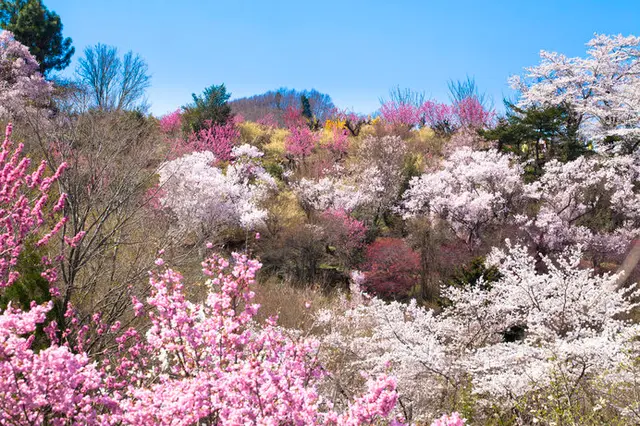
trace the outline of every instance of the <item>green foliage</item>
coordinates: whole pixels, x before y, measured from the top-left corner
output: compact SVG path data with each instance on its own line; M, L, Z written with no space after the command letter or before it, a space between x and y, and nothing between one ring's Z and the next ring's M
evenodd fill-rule
M310 101L306 95L302 94L300 97L301 107L302 113L301 111L302 116L306 118L308 120L312 120L313 116L311 109Z
M484 256L478 256L473 259L467 264L460 267L456 270L449 282L450 285L465 287L468 286L474 287L480 283L481 283L481 288L485 289L489 288L491 283L495 282L501 278L498 268L494 266L486 267Z
M548 386L536 392L532 392L519 400L515 409L520 413L519 420L528 424L535 423L545 425L579 425L584 426L609 425L629 425L631 419L622 415L619 409L617 402L621 396L610 390L608 385L604 383L599 383L597 379L591 379L584 385L579 386L565 377L561 372L557 372Z
M588 146L577 134L579 119L569 107L556 107L523 109L507 102L507 116L500 120L497 126L493 129L481 131L481 135L490 140L496 140L500 151L514 153L524 161L530 161L527 171L530 177L540 176L545 161L553 159L565 162L574 160L580 156L589 152Z
M32 302L38 304L42 304L51 300L50 287L49 282L40 275L44 270L42 263L43 251L35 246L35 240L28 241L19 256L15 271L20 274L18 280L12 285L6 288L3 294L0 294L0 311L4 311L10 302L12 307L28 311ZM42 329L48 321L44 324L40 324L35 335L35 340L32 347L37 350L48 347L48 340ZM49 320L62 317L62 313L60 302L56 301L52 309L47 316Z
M182 117L184 125L184 130L188 132L196 132L205 128L210 124L224 125L231 119L232 115L231 107L228 103L231 94L227 92L225 85L213 85L205 89L201 96L192 93L193 103L183 107L183 113Z
M13 33L16 40L25 45L40 64L40 72L45 76L53 70L62 70L68 66L75 51L71 38L63 38L62 33L63 26L59 15L43 6L42 0L0 0L0 27Z
M283 176L284 170L281 164L273 160L264 160L263 165L264 169L272 176L280 181L283 181Z
M18 280L12 285L5 290L4 294L0 294L0 308L4 311L10 301L13 307L18 307L24 310L28 310L30 306L31 301L41 304L50 300L49 285L48 281L40 275L44 270L41 263L42 255L41 251L36 248L33 242L29 242L21 253L16 266L16 270L20 275Z
M409 153L404 157L403 170L403 182L401 188L401 194L409 188L409 183L413 177L420 176L422 173L420 165L421 165L422 158L419 154Z

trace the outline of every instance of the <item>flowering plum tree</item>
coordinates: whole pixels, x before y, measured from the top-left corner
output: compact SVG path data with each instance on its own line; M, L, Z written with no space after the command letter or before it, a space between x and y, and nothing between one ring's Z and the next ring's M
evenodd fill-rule
M290 132L285 141L285 151L292 156L302 158L309 156L313 152L317 139L317 135L306 126L302 126L298 127L292 127L288 130Z
M212 153L218 161L229 161L231 158L231 152L233 148L240 136L240 133L232 120L224 124L218 124L207 122L206 126L196 132L192 132L186 140L180 138L176 139L173 148L173 154L182 155L193 152L201 152L208 151Z
M447 135L452 133L456 127L455 112L454 108L449 105L431 101L427 101L421 105L420 110L421 118L425 124L437 133L441 135Z
M161 117L159 121L160 128L163 133L170 134L178 131L182 128L182 123L181 110L179 109Z
M380 115L385 122L393 126L401 126L409 129L422 126L428 126L437 133L444 136L451 134L459 128L472 129L478 129L490 126L495 114L485 108L476 96L469 96L462 99L457 100L451 105L428 100L420 103L405 102L394 100L383 103L380 109Z
M52 186L66 167L63 162L52 177L44 177L47 166L44 160L36 170L30 173L28 170L31 163L29 158L22 155L23 145L21 144L14 148L10 139L13 125L9 124L6 128L5 138L0 150L0 210L0 221L2 232L0 236L0 290L13 284L16 280L18 275L14 270L27 237L34 234L45 224L45 220L49 218L45 209L49 203L52 192ZM57 222L51 231L39 238L37 245L46 244L51 238L67 221L63 218ZM61 212L67 195L62 194L53 208L51 213Z
M379 238L366 248L365 259L361 269L364 273L364 288L381 297L393 299L406 297L410 292L420 281L420 256L408 246L402 239L390 238Z
M53 424L61 424L68 418L75 417L80 422L93 422L97 420L90 406L95 402L99 404L108 402L99 395L100 375L94 365L89 362L86 354L75 354L66 347L53 346L37 352L32 348L36 326L44 322L46 313L52 308L52 301L40 307L33 302L30 311L23 312L10 306L0 313L0 401L0 423L41 424L49 421ZM52 215L61 211L65 203L66 195L62 194L52 207L49 199L54 194L53 186L67 165L62 164L52 176L45 178L46 163L42 162L36 170L29 172L30 160L22 155L23 146L13 147L10 139L12 127L8 124L5 139L0 150L0 204L2 231L0 238L0 294L15 283L19 276L15 266L28 237L38 236L38 245L45 245L67 221L62 217L45 235L40 235ZM56 278L55 270L47 269L41 275L52 284L51 292L54 297L58 293L53 285ZM78 243L75 238L69 244ZM49 330L56 328L54 323Z
M405 126L409 128L412 128L420 124L420 111L419 107L410 103L406 103L394 101L389 101L382 104L380 108L380 115L384 121L392 125L401 126Z
M495 115L492 111L486 109L476 96L470 96L455 102L453 106L457 120L461 128L472 129L482 129L490 126Z

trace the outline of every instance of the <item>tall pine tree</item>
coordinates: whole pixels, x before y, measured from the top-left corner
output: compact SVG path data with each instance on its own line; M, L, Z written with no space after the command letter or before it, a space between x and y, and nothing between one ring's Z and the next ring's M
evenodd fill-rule
M41 0L0 0L0 27L13 33L16 40L28 47L31 53L40 64L40 72L45 76L54 70L62 70L68 66L75 51L70 37L64 38L62 34L63 26L59 15L52 11L48 10Z

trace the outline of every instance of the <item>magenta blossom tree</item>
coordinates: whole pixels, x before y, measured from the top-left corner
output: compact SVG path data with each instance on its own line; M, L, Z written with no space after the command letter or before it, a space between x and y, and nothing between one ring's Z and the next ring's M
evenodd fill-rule
M217 161L228 161L232 159L232 149L237 143L240 137L240 133L234 122L230 122L222 125L209 123L209 125L197 132L193 132L186 140L180 139L175 140L172 149L172 154L177 157L194 152L212 152Z
M33 306L29 312L9 310L0 315L0 337L4 343L0 348L0 422L21 424L123 424L128 425L271 424L365 425L387 420L397 401L394 379L385 375L368 380L364 394L341 409L319 393L318 386L326 375L317 358L319 345L317 341L297 337L297 333L280 329L274 317L259 325L253 320L260 306L253 304L255 276L261 264L240 254L235 254L231 262L215 254L202 263L209 293L203 303L192 303L185 298L181 275L170 269L162 270L150 277L151 293L146 305L134 298L133 306L137 315L147 314L151 324L144 337L134 329L124 330L117 339L118 347L111 360L91 361L78 344L73 351L68 343L61 343L52 335L51 347L37 353L30 348L33 332L51 306ZM96 314L97 332L116 332L120 325L102 326Z
M161 117L159 121L160 128L162 132L166 134L170 134L179 131L182 125L182 119L181 110L179 109Z

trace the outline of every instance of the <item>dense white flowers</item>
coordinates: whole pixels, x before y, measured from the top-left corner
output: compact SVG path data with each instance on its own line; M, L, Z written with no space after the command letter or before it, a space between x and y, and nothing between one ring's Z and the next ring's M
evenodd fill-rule
M329 208L350 211L357 209L364 209L370 213L372 217L376 217L391 209L397 201L403 180L403 172L402 168L407 145L397 136L374 137L370 136L362 141L358 151L359 163L353 164L346 168L338 166L327 172L327 176L317 180L303 178L294 187L302 204L305 208L321 211Z
M638 235L640 228L640 196L638 192L637 183L640 178L640 160L636 155L608 157L595 155L588 157L581 157L571 162L563 163L553 160L545 164L543 176L537 181L527 186L528 194L537 201L539 209L535 217L519 219L532 237L537 247L547 250L558 250L572 244L583 244L590 252L603 253L625 253L631 239Z
M442 165L441 170L413 178L403 198L403 209L405 216L425 215L444 220L459 238L472 245L479 242L489 228L506 223L516 223L521 231L532 239L535 247L544 251L557 251L574 244L580 244L592 254L621 254L627 250L629 242L640 233L640 193L637 183L640 179L640 158L636 155L622 155L611 157L596 155L581 157L565 164L553 159L543 167L544 174L537 181L525 185L522 166L516 163L514 157L494 151L475 151L465 148L454 152Z
M351 368L381 371L390 368L397 376L401 401L417 409L436 409L446 394L456 394L470 379L472 391L488 404L498 404L512 400L531 390L545 388L555 374L562 374L568 383L579 386L583 380L612 373L626 360L625 349L639 330L637 326L622 319L635 305L632 301L639 294L633 289L615 290L616 277L612 275L596 275L593 270L580 268L581 251L573 250L555 260L542 257L546 272L540 272L538 259L530 255L525 248L507 243L507 250L493 250L488 262L498 266L501 276L497 281L464 288L450 287L444 290L444 296L451 302L440 314L415 304L389 303L373 298L359 303L345 302L344 311L333 312L322 311L319 315L328 331L324 341L349 360ZM433 416L434 412L414 412L418 418Z
M503 223L514 213L514 209L521 201L525 188L522 176L523 170L510 155L502 154L494 150L484 151L473 151L467 147L456 151L443 163L440 171L425 174L411 180L409 189L405 192L403 206L405 217L424 214L445 220L458 237L470 244L475 244L481 240L483 232L490 226Z
M363 191L357 188L356 184L351 184L343 180L327 176L316 181L304 178L299 181L294 187L302 204L305 208L320 211L331 209L351 211L362 205L366 204L371 200L370 196Z
M162 206L171 210L177 219L181 228L185 230L194 230L207 233L216 232L228 227L238 226L244 229L254 229L262 225L268 213L259 205L276 186L274 179L258 164L251 160L233 163L227 167L226 171L212 165L215 158L210 151L191 153L175 160L164 163L160 170L160 184L165 196L161 198Z
M257 147L249 144L244 144L237 146L232 147L232 157L237 159L243 157L250 159L263 157L264 153L260 151Z
M596 35L588 44L587 58L570 58L560 53L541 51L541 64L528 68L525 77L514 76L510 85L521 92L520 107L568 105L573 109L579 121L581 133L589 139L601 140L608 136L615 136L634 146L640 135L640 48L640 37L619 35L615 36Z

